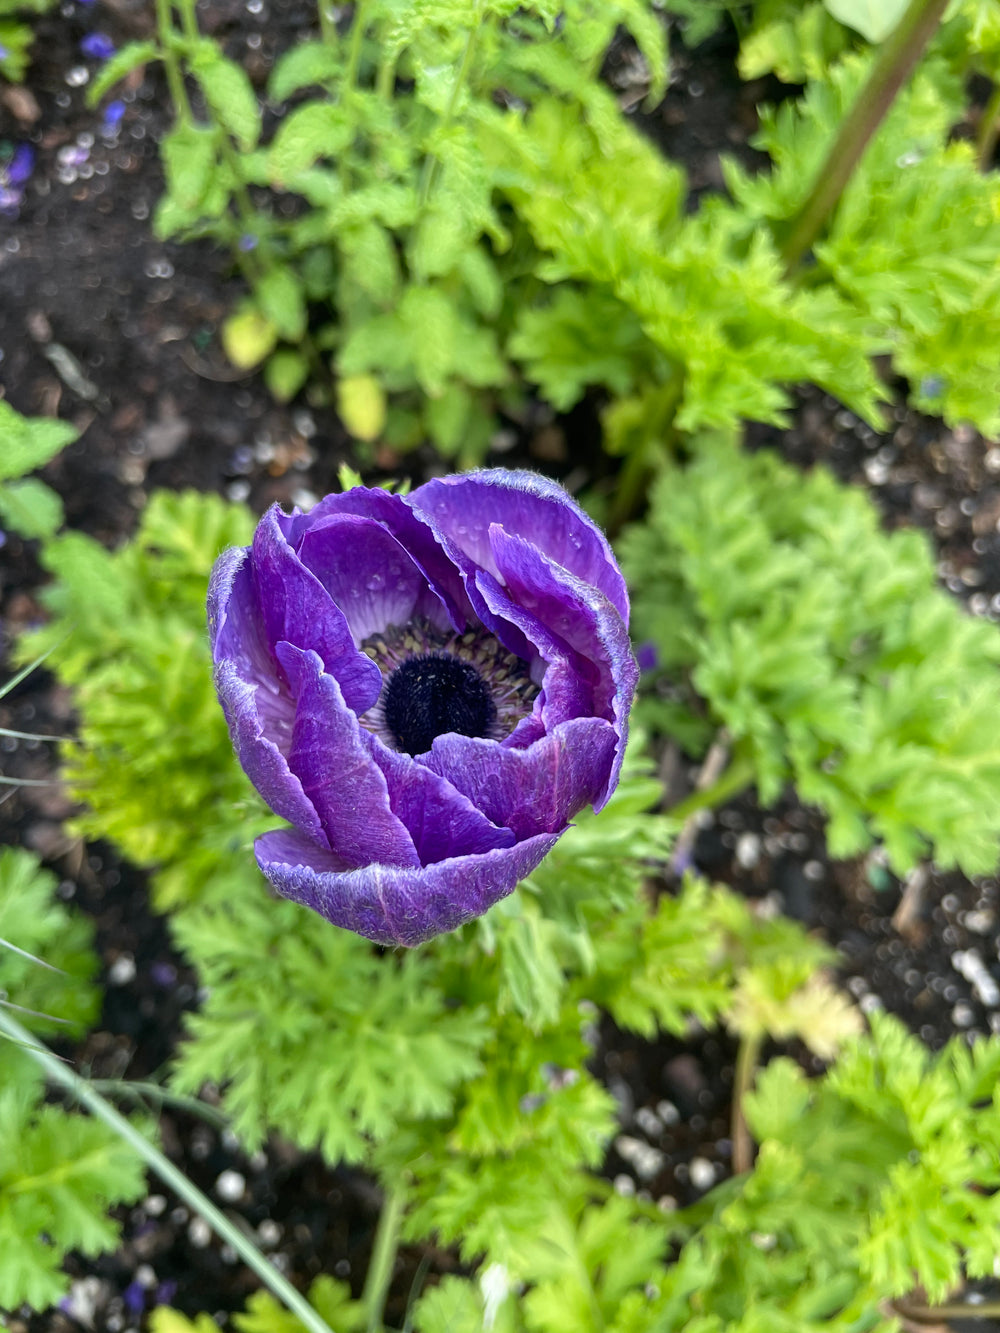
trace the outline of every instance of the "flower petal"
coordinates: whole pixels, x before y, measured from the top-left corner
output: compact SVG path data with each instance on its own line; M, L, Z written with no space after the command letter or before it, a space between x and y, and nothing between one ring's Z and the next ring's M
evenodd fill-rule
M302 536L298 554L304 566L313 572L344 616L356 644L392 625L404 626L419 617L443 626L449 623L448 611L404 548L383 525L374 520L353 515L333 516L319 521Z
M613 726L603 719L579 718L558 725L552 733L524 749L505 748L487 740L451 734L438 737L425 763L440 773L494 823L512 829L519 842L540 833L562 833L571 817L603 795L617 740Z
M227 703L244 711L243 693L236 688L236 680L252 688L252 727L241 729L244 740L260 733L286 757L290 747L294 717L294 703L284 683L278 676L274 657L267 642L247 548L231 548L218 559L210 576L208 602L209 636L217 669L228 663L225 673Z
M534 870L558 839L558 834L542 834L508 848L495 849L479 855L455 857L420 869L374 864L351 870L345 869L341 859L320 848L296 830L279 830L259 836L254 847L261 871L280 894L315 910L331 922L383 945L413 946L460 925L481 914L512 891L519 881Z
M345 616L320 581L300 560L282 534L280 509L275 505L263 516L254 535L252 558L262 615L271 647L282 640L319 653L327 672L336 677L349 707L360 715L374 704L382 688L381 674L376 665L358 649Z
M473 855L514 844L515 836L508 828L499 827L438 772L407 755L391 751L373 736L370 751L387 780L391 808L409 831L423 865L465 855Z
M401 866L419 867L420 861L408 831L392 811L385 777L371 758L355 714L347 707L336 679L323 671L323 663L317 654L282 642L275 647L297 703L289 764L319 816L328 846L347 864L360 865L372 861Z
M638 679L638 669L631 650L627 629L620 615L597 588L584 582L542 553L536 546L493 525L490 534L495 561L511 599L533 616L588 664L589 669L598 672L593 713L613 721L618 737L616 759L596 808L600 808L616 785L625 749L628 719Z
M379 488L355 487L345 492L326 496L306 515L280 516L286 538L297 549L306 531L332 516L353 515L377 520L394 536L423 574L429 586L445 603L453 629L462 633L471 611L458 570L442 549L431 530L402 497Z
M526 471L487 469L433 480L417 488L406 501L422 514L438 536L447 538L475 563L497 575L488 530L495 523L513 537L520 537L544 550L548 556L584 582L596 586L613 605L627 626L629 614L628 592L606 537L561 486L545 477Z
M266 736L258 707L258 689L241 678L234 662L226 659L216 667L215 684L240 764L267 805L277 814L293 823L317 843L324 844L326 837L317 812L306 794L298 777L292 773L284 755L275 743Z

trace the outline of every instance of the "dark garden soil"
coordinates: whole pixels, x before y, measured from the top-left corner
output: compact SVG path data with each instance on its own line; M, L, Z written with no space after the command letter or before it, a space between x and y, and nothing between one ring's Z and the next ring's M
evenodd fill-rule
M162 184L155 143L167 123L165 91L154 71L132 81L118 132L102 133L100 113L85 108L86 83L98 66L80 53L79 39L97 27L119 44L151 29L152 5L141 0L107 0L94 8L70 1L42 20L26 90L0 92L0 142L33 144L39 158L18 217L0 219L0 383L12 406L29 415L59 415L78 426L81 438L45 470L45 479L63 495L69 522L113 546L127 537L153 488L211 489L253 505L305 503L331 489L339 462L352 459L350 443L329 409L274 404L258 379L236 377L219 350L218 327L241 289L210 246L158 243L149 224ZM765 812L745 797L704 820L695 839L695 861L705 872L818 929L843 952L844 983L865 1009L880 1004L899 1014L934 1048L957 1032L1000 1032L998 881L935 874L904 889L874 856L858 863L830 863L819 818L789 797ZM900 408L888 432L879 435L816 391L802 392L791 431L751 430L752 443L774 445L803 467L821 461L874 494L889 527L916 523L937 543L942 581L974 614L1000 620L1000 447ZM194 977L148 904L145 877L105 845L81 846L62 827L70 809L58 786L17 789L0 807L0 840L37 850L60 876L62 894L94 917L107 994L99 1028L73 1055L94 1076L145 1079L161 1071L179 1037L182 1013L197 1003ZM278 1141L248 1159L226 1133L170 1108L161 1121L165 1150L206 1192L239 1219L300 1287L324 1271L362 1285L379 1203L374 1185L358 1172L336 1171ZM712 1034L646 1044L607 1025L603 1028L596 1066L621 1103L621 1129L605 1168L620 1190L645 1190L666 1208L693 1201L730 1172L729 1109L734 1050L727 1037ZM235 1255L154 1183L148 1200L123 1215L125 1243L113 1257L72 1264L75 1282L67 1311L9 1323L12 1329L136 1329L153 1303L167 1299L187 1313L237 1310L257 1284ZM738 83L730 44L716 41L692 53L677 50L674 81L663 107L641 121L671 156L687 165L695 191L720 187L719 151L746 154L757 103L776 88ZM204 26L259 80L312 14L312 6L214 0L198 8ZM594 412L588 408L566 419L520 422L514 447L489 461L533 465L585 486L600 467ZM33 545L8 535L0 551L0 652L43 614L36 596L43 579ZM71 700L41 669L0 702L0 726L59 735L72 725ZM52 777L51 747L2 739L0 767L7 777ZM387 1316L398 1323L423 1253L403 1250ZM634 66L624 47L609 59L608 76L627 104L636 100ZM418 453L399 463L419 481L440 462ZM432 1275L455 1266L448 1253L432 1253ZM680 780L691 783L691 764L677 756Z

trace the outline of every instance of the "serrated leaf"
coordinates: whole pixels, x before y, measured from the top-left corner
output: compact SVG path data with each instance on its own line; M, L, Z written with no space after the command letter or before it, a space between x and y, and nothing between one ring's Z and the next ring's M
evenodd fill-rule
M27 418L20 415L5 400L0 400L0 481L17 478L41 466L77 437L77 430L67 422L48 418Z
M271 145L268 158L269 168L278 187L289 187L295 176L312 166L318 159L338 155L350 144L353 132L352 125L343 105L326 102L310 102L294 110L282 121Z
M191 69L216 117L245 152L255 148L260 135L261 119L259 103L248 76L242 67L225 57L213 41L201 38L195 45Z
M268 96L275 101L283 101L302 88L315 85L323 86L341 72L343 57L339 48L324 40L303 42L283 54L275 65L268 83Z

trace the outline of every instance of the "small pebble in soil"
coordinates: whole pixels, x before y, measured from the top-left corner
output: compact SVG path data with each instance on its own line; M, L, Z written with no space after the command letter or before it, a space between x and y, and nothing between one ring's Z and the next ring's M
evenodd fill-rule
M236 1170L227 1169L220 1173L215 1183L215 1192L222 1199L228 1202L234 1202L243 1197L246 1189L246 1182L244 1176Z
M129 953L122 953L117 957L108 970L108 984L114 986L123 986L132 982L136 975L136 965L133 955Z
M963 951L956 951L951 958L952 966L971 985L976 996L985 1007L992 1009L1000 1005L1000 988L986 967L978 951L973 948Z
M975 1015L970 1005L961 1000L953 1008L951 1014L951 1021L956 1028L968 1028L974 1023Z
M692 1158L689 1165L690 1179L694 1188L701 1192L706 1192L714 1185L716 1178L716 1169L713 1163L706 1158L697 1156Z
M199 1216L192 1219L188 1226L187 1233L190 1244L197 1249L204 1249L210 1244L212 1234L211 1227L204 1219Z

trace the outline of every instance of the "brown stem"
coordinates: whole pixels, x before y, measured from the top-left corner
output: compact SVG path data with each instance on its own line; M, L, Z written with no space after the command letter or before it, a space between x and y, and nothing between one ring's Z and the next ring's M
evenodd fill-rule
M781 249L787 277L811 248L840 198L871 138L887 113L900 89L908 78L926 44L940 23L949 0L912 0L899 24L881 46L866 83L858 95L837 136L809 194L792 224L790 234Z

